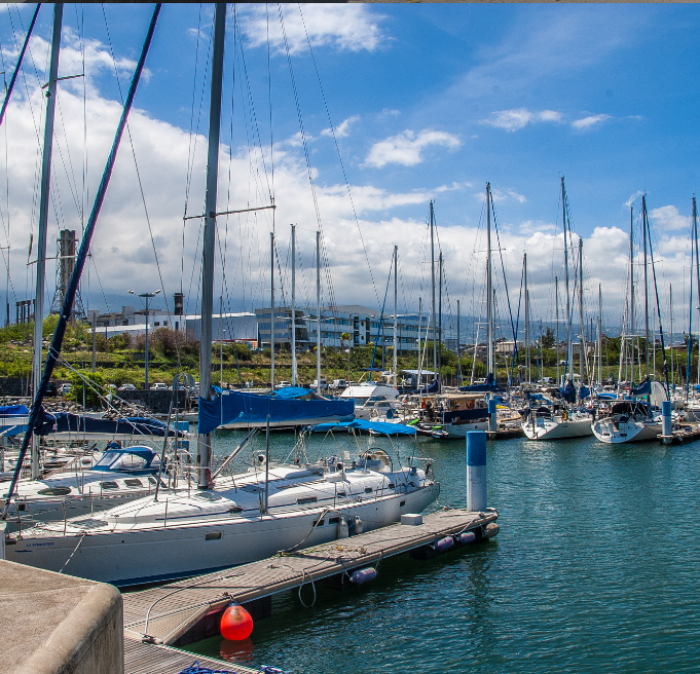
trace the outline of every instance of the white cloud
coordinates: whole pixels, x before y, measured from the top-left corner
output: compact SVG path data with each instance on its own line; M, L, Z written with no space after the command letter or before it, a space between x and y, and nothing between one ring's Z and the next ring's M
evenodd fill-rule
M638 190L638 191L631 195L628 200L624 204L626 208L630 208L636 199L641 196L645 194L645 192L641 190Z
M672 205L668 205L662 207L656 208L649 211L649 217L653 224L664 231L671 230L690 229L691 217L687 216L681 215L676 207Z
M504 129L509 132L513 132L521 129L531 123L540 122L551 122L560 123L562 120L562 113L550 110L546 110L539 112L532 112L524 108L508 110L493 112L491 119L482 120L481 123Z
M339 138L346 137L349 135L349 126L361 118L357 115L345 119L342 123L335 127L335 136ZM322 130L320 135L330 137L332 137L333 134L330 128Z
M455 150L461 145L457 136L446 132L428 130L426 129L416 135L414 131L408 130L379 142L372 146L365 162L366 165L380 168L391 162L405 166L415 166L423 161L422 150L432 145L446 147L450 150Z
M286 53L285 38L292 55L308 50L307 35L312 47L330 47L340 51L376 51L387 39L380 28L379 23L384 17L376 13L373 8L362 4L306 4L301 6L289 4L274 5L252 4L242 4L240 12L240 27L252 47L266 45L269 37L272 48L279 53ZM281 28L280 12L283 18L284 34Z
M573 121L571 125L574 129L582 131L583 130L587 130L604 122L612 118L609 114L598 114Z

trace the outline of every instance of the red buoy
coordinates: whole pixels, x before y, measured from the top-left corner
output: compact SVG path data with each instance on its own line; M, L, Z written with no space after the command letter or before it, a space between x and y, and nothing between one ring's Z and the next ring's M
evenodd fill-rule
M246 609L236 603L232 602L226 609L221 619L220 630L223 637L228 640L235 641L245 640L250 636L253 630L253 619Z

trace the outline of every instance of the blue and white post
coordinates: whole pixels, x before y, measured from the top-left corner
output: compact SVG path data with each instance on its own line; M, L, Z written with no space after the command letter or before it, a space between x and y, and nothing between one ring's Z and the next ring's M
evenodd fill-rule
M484 512L487 507L487 483L486 460L486 431L468 431L466 436L467 470L466 482L467 486L467 511L472 512Z
M672 430L671 401L662 401L662 438L664 444L671 444L673 435Z
M492 397L488 399L488 412L489 420L488 425L489 431L494 432L497 430L497 402L495 398Z

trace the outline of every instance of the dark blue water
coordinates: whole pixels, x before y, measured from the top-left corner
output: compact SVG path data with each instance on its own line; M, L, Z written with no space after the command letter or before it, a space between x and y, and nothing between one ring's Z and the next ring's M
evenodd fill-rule
M495 540L429 561L415 561L406 556L381 562L377 580L367 586L342 592L321 587L314 608L304 609L295 591L274 598L272 618L258 621L251 639L239 645L215 637L187 648L193 652L230 659L250 666L273 665L294 673L465 672L472 674L551 672L696 672L700 670L700 570L699 499L700 443L670 447L650 443L613 447L588 439L546 443L513 440L488 444L489 504L498 509L501 532ZM436 473L442 484L441 505L465 507L465 451L462 442L420 442L419 454L436 458ZM281 457L290 437L275 436L275 453ZM346 436L338 441L350 451L355 443ZM233 437L219 436L220 447L233 443ZM305 604L313 599L310 587L303 588ZM313 438L309 454L316 452L320 439Z

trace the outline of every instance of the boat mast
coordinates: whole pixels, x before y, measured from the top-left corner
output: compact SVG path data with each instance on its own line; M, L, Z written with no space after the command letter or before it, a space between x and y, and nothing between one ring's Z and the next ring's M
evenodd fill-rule
M689 390L691 373L692 341L692 317L694 312L693 303L693 273L694 251L693 242L691 239L691 250L690 273L689 278L690 282L689 305L689 323L687 349L686 370L686 402L689 397ZM693 221L693 227L692 231L697 241L697 212L695 195L692 199Z
M560 370L558 353L559 343L559 302L558 281L558 277L555 275L555 319L556 317L555 326L555 338L556 342L555 346L557 377L557 386L561 386L560 375Z
M443 256L440 250L439 257L439 263L438 267L439 271L439 292L438 296L439 308L438 331L438 388L441 392L441 383L442 347L442 296Z
M63 9L63 3L55 3L54 8L54 15L51 54L48 85L46 95L46 113L44 133L39 218L36 269L36 286L34 318L33 387L35 394L41 378L42 354L46 247L50 192L52 147L54 128L55 108ZM39 479L39 438L35 434L32 438L31 461L31 476L33 480Z
M433 378L435 379L437 368L437 348L435 336L436 316L435 287L435 266L434 243L434 207L432 199L430 202L430 230L431 252L431 291L432 295L431 304L431 322L433 329Z
M567 338L567 357L566 359L569 371L569 379L573 384L573 349L571 323L571 314L569 282L568 248L567 229L566 202L566 196L564 178L562 175L561 181L563 220L564 244L565 280L566 304Z
M580 329L581 333L580 338L580 380L581 384L585 383L587 379L586 374L587 366L586 347L585 328L583 306L583 241L579 236L579 307Z
M291 225L291 252L292 258L291 287L291 339L292 361L292 386L296 386L297 365L296 358L296 334L295 311L295 231L296 225Z
M598 383L602 385L602 293L601 284L599 284L598 302L599 306L597 329L598 345L597 343L598 355Z
M525 305L525 361L527 372L527 379L528 383L531 383L531 374L530 369L531 365L530 360L529 337L529 301L527 277L527 254L524 252L523 257L524 293Z
M275 305L274 282L274 253L275 241L274 232L270 232L270 237L270 277L271 281L270 294L271 311L270 334L270 367L271 391L275 390Z
M698 301L700 302L700 260L698 257L699 253L697 214L697 210L695 197L693 197L693 211L694 233L695 259L697 290ZM698 374L697 383L700 384L700 337L698 340L698 352L699 356L698 365ZM691 268L691 286L692 284L692 266Z
M490 183L486 183L487 230L487 374L494 374L493 341L492 286L491 239L491 202Z
M317 393L321 395L321 292L320 269L320 231L317 231L316 236L316 262L317 272L316 279L317 301L317 379Z
M395 384L398 384L397 360L398 348L398 320L397 315L398 307L397 282L398 246L394 245L394 313L393 336L393 341L394 345L393 352L393 371L395 378Z
M634 377L634 349L636 328L635 315L635 300L634 277L634 242L633 219L633 206L630 206L630 242L629 252L630 284L630 298L629 302L630 312L630 333L632 376L632 380Z
M211 399L212 322L216 223L219 142L220 134L222 82L223 69L226 11L226 3L216 3L214 19L214 40L212 61L210 111L205 208L205 220L203 241L200 357L200 397L207 401ZM198 487L206 490L209 486L210 478L211 438L210 434L198 434Z
M646 377L650 376L650 361L649 342L650 338L649 325L648 290L648 274L647 251L647 212L645 194L642 197L642 216L643 238L643 253L644 275L644 295L645 317L645 359Z
M460 300L457 300L457 349L458 371L458 381L460 387L462 384L462 373L461 369L460 348Z
M671 384L674 385L674 372L673 333L673 312L672 289L672 284L669 284L669 304L670 326L670 340L671 362Z
M418 357L417 361L418 367L418 372L417 387L420 391L421 385L422 361L421 354L421 340L422 318L422 299L423 298L419 297L419 303L418 326Z

